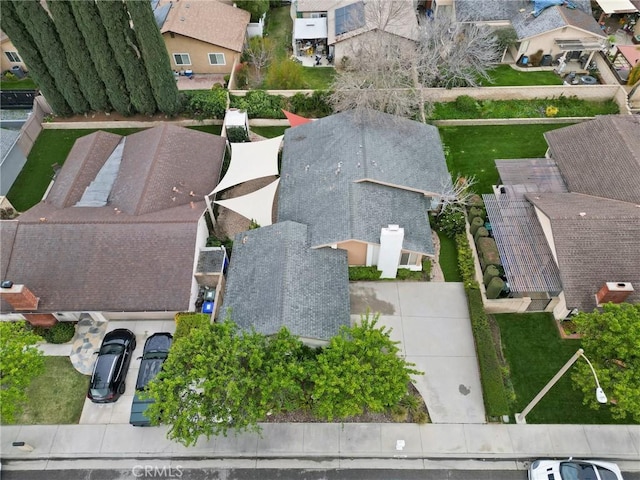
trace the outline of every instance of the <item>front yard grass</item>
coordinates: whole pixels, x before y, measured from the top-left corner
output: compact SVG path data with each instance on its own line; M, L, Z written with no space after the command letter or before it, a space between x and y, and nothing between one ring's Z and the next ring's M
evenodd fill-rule
M450 282L462 282L462 278L460 274L458 266L457 249L455 242L455 240L445 235L438 232L438 236L440 241L439 264L444 275L445 281Z
M17 79L9 80L3 77L0 81L0 90L4 91L19 90L36 90L37 87L34 81L29 77L25 77L21 79L15 78Z
M61 357L45 356L45 371L33 380L27 391L28 403L24 405L22 414L17 416L14 424L25 425L44 424L48 425L59 424L78 424L82 412L90 377L82 374L75 370L68 357Z
M53 177L52 164L62 165L76 140L81 137L97 131L97 129L76 129L72 130L44 129L38 137L29 155L26 163L7 195L7 197L17 211L23 212L30 208L40 201ZM121 129L102 129L102 130L122 135L128 135L143 130L139 128ZM221 126L199 126L190 128L214 134L220 134Z
M515 404L511 406L513 412L521 412L526 406L571 357L580 347L580 340L564 340L560 338L552 315L547 313L533 313L529 314L502 314L494 316L499 326L503 352L510 369L510 376L516 395ZM572 424L623 424L628 422L612 419L608 406L600 406L596 411L582 404L584 395L572 386L570 369L533 409L527 416L527 423Z
M494 161L498 159L538 158L544 156L547 146L542 133L551 130L567 126L570 124L532 124L528 125L461 126L451 127L440 127L439 131L445 148L448 169L454 178L458 175L468 177L475 176L476 183L472 188L477 194L492 193L491 186L499 183L499 176Z
M563 80L558 75L551 71L519 71L512 68L508 65L500 65L490 72L491 81L482 80L482 86L524 86L547 85L559 85L563 84Z

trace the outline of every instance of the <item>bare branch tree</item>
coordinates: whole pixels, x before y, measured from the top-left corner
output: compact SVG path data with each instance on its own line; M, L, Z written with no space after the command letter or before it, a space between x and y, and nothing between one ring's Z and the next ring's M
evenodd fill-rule
M441 183L441 188L439 192L440 206L440 213L448 208L451 211L464 211L464 208L470 204L471 199L475 194L471 188L477 181L475 176L468 177L457 175L453 183L447 179L443 179Z
M274 54L274 48L273 41L269 38L255 36L250 39L244 51L250 62L254 67L256 76L255 81L256 85L262 83L263 73L263 69L267 67L273 58Z
M412 118L419 116L424 122L424 100L421 89L432 87L476 86L480 78L489 78L488 72L499 59L501 53L497 37L489 28L468 23L457 23L447 17L425 21L415 29L407 28L415 12L406 10L410 2L381 0L369 0L365 8L366 28L358 30L359 34L350 39L348 60L339 67L332 86L333 93L329 99L337 112L360 107ZM362 19L358 24L354 18L354 25L362 25Z

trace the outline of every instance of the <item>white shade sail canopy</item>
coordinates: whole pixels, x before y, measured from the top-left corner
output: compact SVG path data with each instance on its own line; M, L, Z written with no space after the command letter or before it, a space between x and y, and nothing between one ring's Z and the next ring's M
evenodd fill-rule
M626 13L633 13L638 11L634 5L628 0L597 0L598 4L605 14Z
M224 200L216 200L214 203L234 211L248 219L253 220L260 226L267 226L272 224L272 212L274 200L280 178L266 186L256 191L246 195Z
M224 177L214 189L212 193L218 192L247 181L255 179L278 174L278 153L283 137L279 136L265 141L242 143L231 143L231 155L230 166Z

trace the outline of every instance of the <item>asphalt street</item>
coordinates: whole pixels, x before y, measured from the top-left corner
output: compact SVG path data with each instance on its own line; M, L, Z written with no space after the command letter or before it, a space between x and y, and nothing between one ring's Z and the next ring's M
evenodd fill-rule
M110 470L98 469L27 471L3 471L1 479L6 480L108 480L151 479L210 480L364 480L527 480L526 470L457 470L452 469L424 470L357 469L337 470L279 469L224 469L202 468L185 468L178 465L146 465L142 463L133 464L131 468ZM640 480L640 472L623 472L624 480Z

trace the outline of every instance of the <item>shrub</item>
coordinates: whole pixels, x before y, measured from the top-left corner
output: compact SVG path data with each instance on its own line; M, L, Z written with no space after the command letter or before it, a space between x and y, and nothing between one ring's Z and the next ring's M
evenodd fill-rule
M265 81L265 85L267 89L292 90L302 89L306 87L304 81L303 66L299 63L290 59L282 59L273 63L268 70Z
M310 95L301 93L297 93L291 97L285 100L286 104L286 109L302 116L317 118L327 116L333 113L333 110L329 101L330 91L316 90Z
M249 141L249 137L248 133L244 127L238 126L235 126L226 128L227 138L229 142L234 143L243 143Z
M235 79L236 87L240 89L244 89L248 86L249 76L249 68L247 64L243 63L237 67L235 75Z
M414 422L421 425L429 422L429 417L426 411L424 410L420 410L412 414L412 418Z
M183 99L184 113L192 117L200 120L209 118L222 119L226 113L227 95L226 90L214 87L211 91L182 91Z
M488 230L483 226L484 227L479 227L476 231L474 235L474 241L477 242L479 238L486 237L490 236L489 235Z
M376 266L353 266L349 268L349 281L359 281L378 280L382 272L378 270Z
M469 210L468 217L470 221L477 217L480 217L484 223L484 221L486 217L486 213L483 208L475 207L471 207Z
M491 280L495 277L499 277L500 273L497 267L493 265L489 265L485 270L483 277L483 282L485 286L489 284Z
M479 217L474 217L470 222L470 234L475 235L478 229L482 227L484 227L484 222L483 218Z
M402 406L396 406L391 409L391 416L394 422L399 423L406 422L408 418L408 412L406 408Z
M538 50L537 52L529 56L529 60L532 67L539 67L544 53L543 50Z
M465 230L465 218L463 212L456 210L450 206L446 206L434 219L436 230L450 238L454 237Z
M174 336L174 340L178 340L180 338L188 336L192 329L197 328L201 328L209 324L211 320L211 316L207 314L186 312L185 312L175 314L176 329Z
M548 117L554 117L558 114L559 110L557 107L553 106L547 106L545 110L545 115Z
M58 322L50 328L38 327L34 327L33 332L42 337L46 342L54 344L61 344L69 342L75 336L75 322Z
M286 118L282 111L284 104L284 100L282 96L274 95L270 95L263 90L251 90L244 96L230 96L230 107L245 110L250 118L259 118L282 119Z
M9 81L13 81L17 79L17 76L11 72L10 71L6 71L4 74L4 79Z
M492 238L483 237L485 238L478 238L478 241L476 242L480 264L483 269L488 265L494 265L498 266L502 264L501 263L499 254L495 240Z
M490 281L487 286L486 291L486 295L488 299L497 299L500 295L505 284L503 280L499 277L495 276Z
M455 101L455 105L460 111L468 113L474 113L478 111L480 107L479 103L472 97L467 95L463 95L457 97Z
M455 240L458 253L458 267L464 283L467 287L475 283L475 262L471 248L469 244L465 233L460 233L455 236Z

